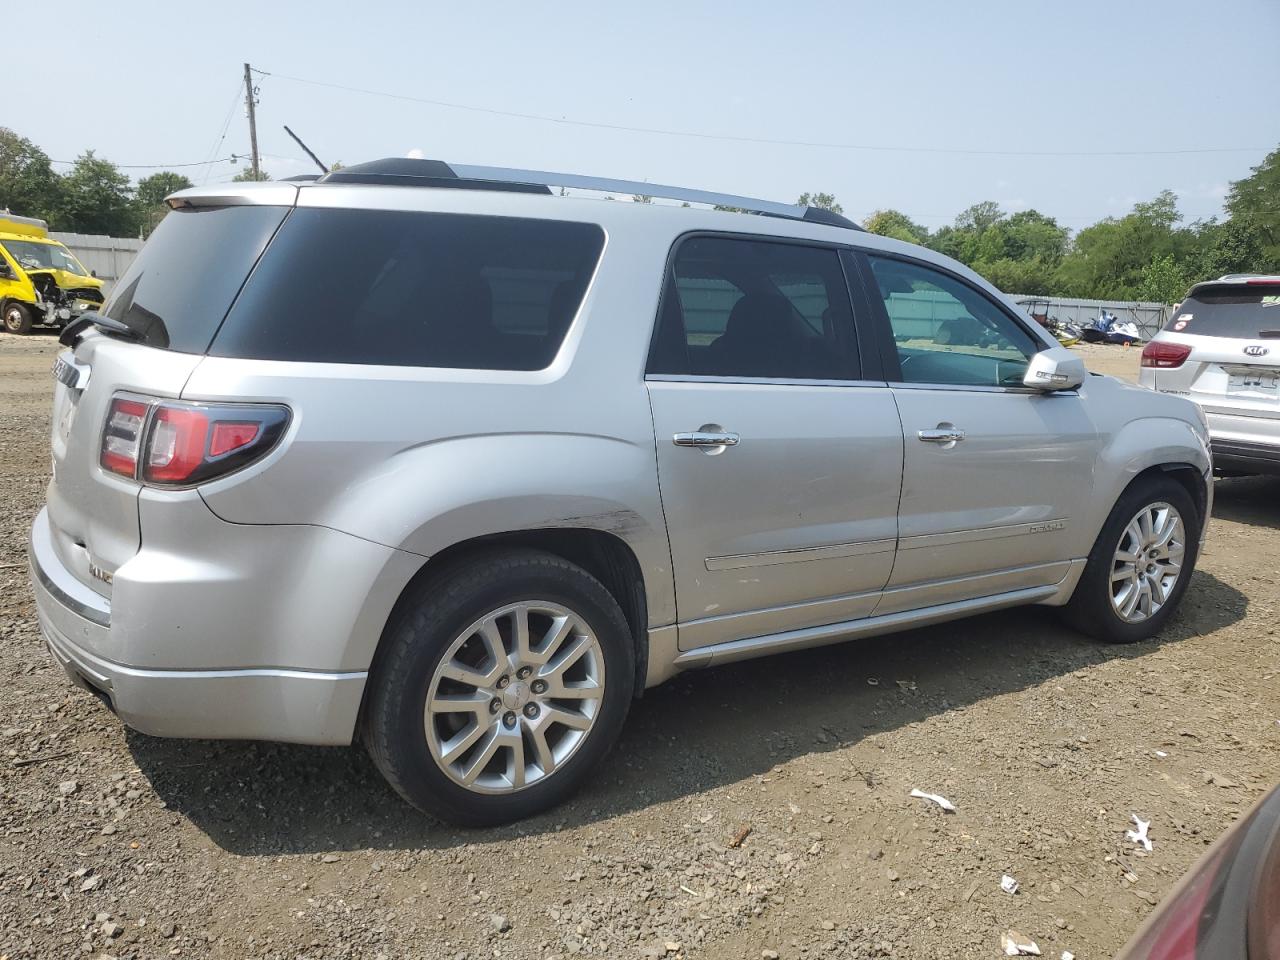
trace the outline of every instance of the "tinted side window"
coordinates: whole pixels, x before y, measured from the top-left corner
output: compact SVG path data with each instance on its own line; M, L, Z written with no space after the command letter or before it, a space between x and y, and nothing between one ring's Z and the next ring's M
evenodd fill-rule
M1040 349L1036 341L996 304L969 285L920 263L870 256L871 268L889 318L900 364L902 381L968 386L1021 386L1029 358Z
M603 247L603 231L594 224L449 214L301 208L288 218L250 279L210 350L213 355L265 359L511 370L540 370L551 363L580 304Z
M650 365L650 373L789 379L843 379L857 376L856 357L852 356L852 312L838 252L833 249L755 240L697 236L681 242L672 263Z
M188 353L204 353L240 287L288 211L285 207L261 206L236 206L219 208L182 208L168 213L115 286L103 309L107 315L132 327L148 346Z

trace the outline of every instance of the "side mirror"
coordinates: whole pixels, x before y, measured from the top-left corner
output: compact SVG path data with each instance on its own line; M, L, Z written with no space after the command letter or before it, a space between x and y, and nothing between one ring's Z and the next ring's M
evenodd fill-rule
M1064 347L1053 347L1041 351L1033 356L1029 362L1023 381L1023 385L1040 391L1049 392L1075 389L1082 385L1087 372L1084 362L1079 356Z
M91 270L90 272L90 276L95 279L99 278L98 277L96 270Z
M0 278L11 279L15 279L15 274L13 270L6 261L0 259Z

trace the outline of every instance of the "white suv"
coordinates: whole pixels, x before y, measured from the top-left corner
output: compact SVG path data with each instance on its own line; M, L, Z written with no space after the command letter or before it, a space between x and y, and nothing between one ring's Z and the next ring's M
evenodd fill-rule
M1143 350L1140 383L1157 391L1188 397L1200 405L1207 418L1216 472L1225 475L1280 474L1280 276L1254 275L1230 275L1194 285L1165 328Z
M681 671L1027 604L1064 606L1079 627L1109 642L1144 640L1164 626L1187 587L1211 505L1210 460L1203 423L1194 404L1094 375L970 269L924 248L869 234L824 211L653 185L395 159L349 168L314 182L225 185L184 191L98 315L64 330L53 415L54 476L30 537L39 620L55 657L132 726L151 735L366 744L387 779L413 804L456 822L497 823L547 808L583 782L616 738L633 696ZM556 185L674 198L700 207L555 196Z

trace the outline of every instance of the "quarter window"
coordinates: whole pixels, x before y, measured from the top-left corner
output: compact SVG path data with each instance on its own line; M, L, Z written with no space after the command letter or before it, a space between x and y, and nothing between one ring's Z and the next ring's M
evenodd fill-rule
M971 286L919 263L872 256L868 259L889 319L901 369L901 379L906 382L972 386L1021 386L1029 359L1039 349L1035 341L1005 311Z
M856 357L851 355L852 315L846 282L838 253L831 248L718 237L696 237L682 242L675 255L663 299L663 308L648 372L737 378L846 379L856 375Z

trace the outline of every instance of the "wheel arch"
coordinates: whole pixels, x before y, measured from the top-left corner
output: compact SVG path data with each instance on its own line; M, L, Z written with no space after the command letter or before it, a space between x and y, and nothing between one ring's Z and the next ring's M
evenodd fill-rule
M598 580L618 603L630 629L636 668L635 696L643 692L648 660L648 638L649 616L647 591L640 561L629 544L619 536L602 530L580 527L559 527L504 532L482 535L452 544L429 558L403 587L387 618L375 649L370 667L370 676L375 676L388 631L423 584L461 563L482 555L513 549L535 549L557 556L582 568Z

